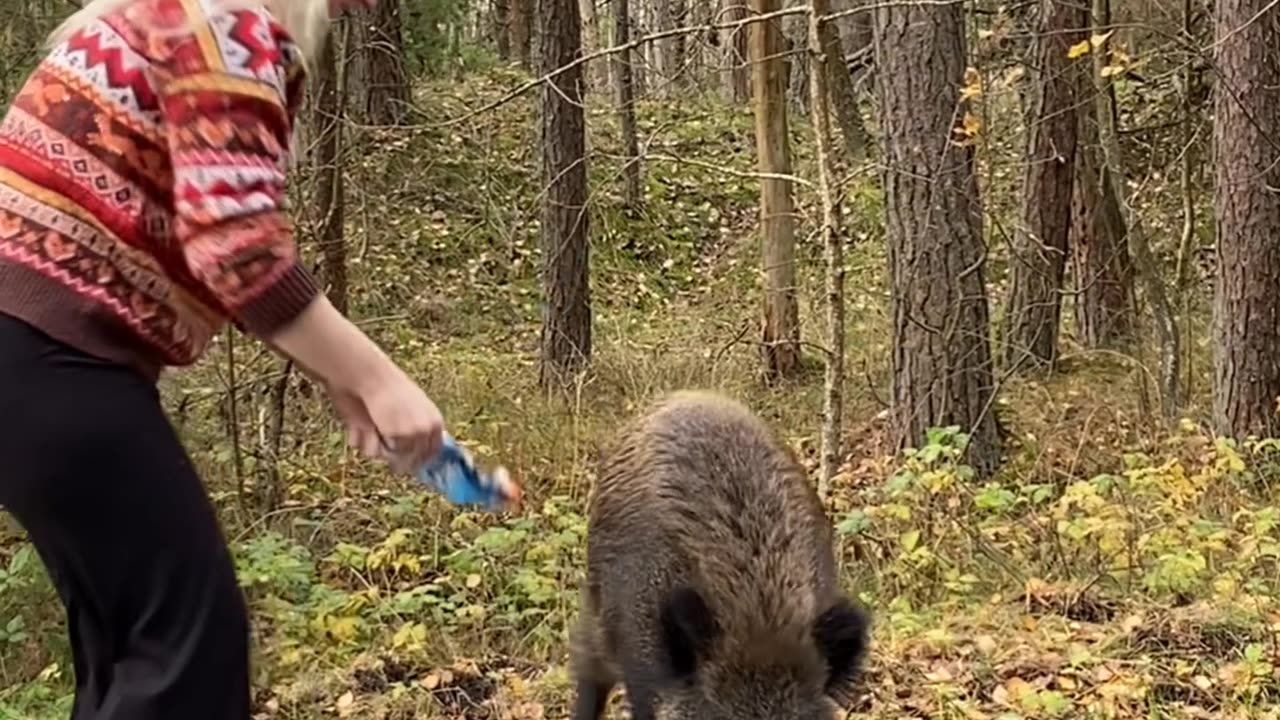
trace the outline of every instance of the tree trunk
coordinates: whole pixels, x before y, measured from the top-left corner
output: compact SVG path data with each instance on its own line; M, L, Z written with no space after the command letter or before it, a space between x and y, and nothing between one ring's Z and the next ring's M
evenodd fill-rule
M541 340L542 354L541 382L548 387L560 385L589 361L592 347L585 137L581 64L559 74L544 87L542 102L543 185L545 190L541 222L541 250L543 257L544 314ZM542 72L546 74L573 63L581 54L581 29L578 0L542 0L540 11Z
M647 55L652 52L652 43L646 43L631 52L631 60L632 82L635 97L646 97L648 93L650 62ZM643 11L635 6L631 6L629 36L633 40L644 36L647 25L638 18L643 16ZM642 1L638 7L643 8L646 3Z
M582 23L583 54L592 55L598 52L601 48L596 7L596 0L580 0L579 6ZM606 87L608 62L604 58L590 61L585 64L584 75L585 86L590 94L600 89Z
M511 22L511 40L515 57L524 68L533 69L533 46L532 42L534 33L535 7L536 0L508 0L510 4Z
M723 66L723 82L727 99L736 104L743 104L749 101L751 93L750 78L750 67L748 61L748 40L749 29L743 25L722 31L721 43L724 55ZM726 0L727 7L723 16L725 23L742 21L751 16L746 0Z
M639 210L643 202L638 136L634 105L633 60L636 55L634 49L628 48L613 54L614 76L617 86L618 108L625 166L623 170L624 182L624 203L629 212L634 213ZM630 0L613 0L615 28L615 42L618 47L625 47L631 42L630 29Z
M334 25L335 30L333 37L342 37L342 53L345 58L342 69L344 93L347 97L346 110L347 117L361 123L367 123L371 120L367 116L371 73L370 63L371 53L364 50L370 44L375 20L372 12L366 9L352 10Z
M1069 243L1072 255L1075 292L1075 315L1079 340L1083 346L1094 349L1122 347L1134 338L1135 326L1135 304L1132 261L1126 244L1124 216L1116 203L1111 174L1100 153L1096 104L1086 102L1080 105L1079 141L1077 147L1072 229Z
M968 105L961 95L966 60L964 7L955 4L885 5L875 10L875 62L882 121L883 174L891 280L893 328L893 373L892 418L896 446L917 445L930 428L956 425L969 434L968 461L981 476L989 473L998 465L1001 441L993 410L994 392L989 341L989 313L984 276L985 252L972 142L955 142Z
M403 60L404 50L400 2L396 0L383 0L377 4L370 30L370 41L364 48L367 58L368 77L366 112L370 123L381 125L398 125L402 120L410 100L409 83Z
M678 34L656 41L657 72L662 94L667 95L683 82L683 70L686 43L684 34ZM665 32L682 27L685 17L686 3L682 0L651 0L653 3L655 32Z
M689 46L688 37L684 32L672 37L671 51L672 55L671 73L670 80L675 88L688 86L690 82L688 67ZM688 20L688 7L687 0L668 0L671 5L672 30L686 27Z
M348 289L345 235L345 189L342 162L342 141L345 104L341 85L343 76L337 62L340 48L332 31L321 52L316 82L315 124L318 129L317 151L315 155L317 188L316 207L318 215L318 235L322 259L322 274L330 301L341 313L347 311Z
M788 88L787 93L789 104L802 116L808 114L809 84L808 78L810 59L807 49L808 43L808 15L788 15L783 23L785 37L784 48ZM787 0L786 7L790 8L808 5L807 0Z
M1214 329L1214 423L1219 434L1239 438L1249 435L1275 437L1280 428L1277 418L1277 399L1280 395L1280 248L1280 173L1276 143L1280 130L1280 12L1270 7L1258 17L1262 3L1250 0L1216 0L1215 33L1214 134L1218 255L1213 321Z
M825 22L821 28L824 57L823 66L826 73L827 93L844 141L845 153L848 161L853 165L861 164L866 158L871 139L862 117L853 75L843 58L844 52L838 25L834 22Z
M800 365L798 307L795 283L795 225L790 180L769 176L761 179L761 230L764 273L764 298L763 349L765 378L770 382L796 375ZM784 42L778 20L751 23L749 37L758 171L775 175L791 175L791 164L786 102L787 80L784 63L779 54ZM781 0L752 0L752 10L758 15L779 11Z
M1051 367L1057 359L1062 291L1070 228L1078 120L1077 104L1083 65L1068 58L1069 49L1084 35L1088 17L1082 6L1072 0L1041 0L1027 116L1028 140L1023 189L1022 223L1015 232L1012 276L1005 342L1005 360L1011 369Z
M1174 420L1181 402L1179 383L1180 351L1179 331L1161 269L1151 248L1141 216L1129 203L1124 193L1125 176L1117 114L1117 105L1113 77L1104 77L1102 72L1106 65L1105 53L1093 51L1093 79L1101 145L1111 182L1114 203L1121 211L1129 255L1132 259L1135 276L1151 309L1160 352L1158 380L1163 414L1166 420ZM1092 25L1096 28L1111 27L1111 0L1092 0Z
M512 0L493 0L493 32L496 51L500 59L508 62L512 56L511 27L512 15Z
M849 77L841 58L838 34L833 44L834 23L819 20L828 13L826 0L810 0L809 45L812 70L810 76L810 103L814 124L822 209L822 231L826 268L826 309L828 332L828 343L824 383L824 418L822 434L819 494L825 500L842 458L841 442L843 411L845 323L843 236L841 232L840 202L837 193L830 113L831 97L828 80L833 76Z
M872 31L872 13L865 9L847 18L849 33L841 32L845 39L844 51L855 89L858 93L869 92L870 83L874 82L873 72L874 68L874 53ZM850 9L867 4L869 0L847 0Z

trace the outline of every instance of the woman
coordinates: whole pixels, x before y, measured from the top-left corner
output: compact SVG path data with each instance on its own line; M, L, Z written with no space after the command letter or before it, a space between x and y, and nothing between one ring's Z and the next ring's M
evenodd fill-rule
M326 386L356 448L403 471L430 457L440 445L444 425L438 409L416 384L328 303L298 259L283 203L287 158L307 57L314 55L332 16L357 0L93 0L53 35L50 50L0 123L0 503L26 528L64 602L75 656L75 720L247 720L250 716L248 619L225 542L199 479L160 406L155 382L162 368L197 361L222 322L230 320L291 358Z

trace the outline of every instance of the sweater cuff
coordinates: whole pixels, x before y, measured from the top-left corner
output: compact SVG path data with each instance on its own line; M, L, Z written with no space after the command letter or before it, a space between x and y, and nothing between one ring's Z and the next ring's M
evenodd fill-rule
M320 291L310 273L300 264L294 263L288 271L262 293L242 306L236 314L237 318L248 332L259 338L268 338L293 321L318 295Z

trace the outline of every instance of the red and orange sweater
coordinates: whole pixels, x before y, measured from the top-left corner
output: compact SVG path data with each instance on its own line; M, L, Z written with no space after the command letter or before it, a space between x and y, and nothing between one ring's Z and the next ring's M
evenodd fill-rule
M51 50L26 83L0 125L0 312L23 320L90 355L132 365L154 379L164 366L194 363L227 318L258 336L269 335L304 309L319 291L308 272L299 264L291 226L283 209L289 142L302 91L303 65L299 51L277 21L264 9L205 12L203 0L139 0L103 18Z

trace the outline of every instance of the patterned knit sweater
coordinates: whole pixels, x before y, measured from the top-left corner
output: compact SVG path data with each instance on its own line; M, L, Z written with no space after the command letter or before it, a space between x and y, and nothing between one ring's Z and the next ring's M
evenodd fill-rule
M297 315L317 295L317 287L297 258L292 229L284 212L285 173L290 139L302 89L303 67L299 50L266 10L210 10L213 0L136 0L52 49L19 93L0 126L0 313L16 317L91 355L133 366L154 380L164 366L194 363L227 319L257 336L267 336Z

